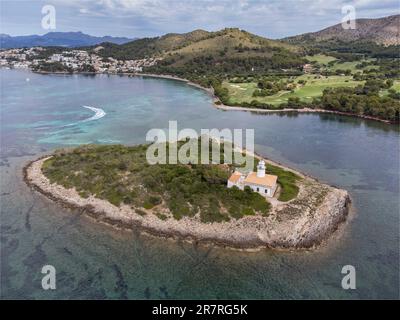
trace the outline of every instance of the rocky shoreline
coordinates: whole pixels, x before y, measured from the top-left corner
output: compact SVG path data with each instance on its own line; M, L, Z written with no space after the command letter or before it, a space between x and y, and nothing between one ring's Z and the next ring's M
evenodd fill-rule
M162 220L150 211L145 209L147 215L139 215L130 206L123 205L116 207L107 201L93 197L85 198L81 197L75 189L67 189L62 186L50 183L41 170L43 164L51 155L29 162L23 169L24 181L33 189L39 192L55 202L67 208L80 209L84 213L100 222L112 225L118 228L129 229L136 228L150 235L207 244L212 244L224 247L247 250L266 248L285 249L304 249L316 247L330 237L346 219L349 211L351 201L347 191L323 184L312 178L294 171L303 177L298 197L288 202L272 201L272 208L270 214L266 217L259 215L244 217L238 220L233 219L228 222L203 223L195 218L184 217L180 221L170 218ZM268 163L274 163L268 159Z

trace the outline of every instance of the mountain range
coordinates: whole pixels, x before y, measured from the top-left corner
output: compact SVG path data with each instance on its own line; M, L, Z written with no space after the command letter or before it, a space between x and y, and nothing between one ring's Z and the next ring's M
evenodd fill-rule
M101 44L102 48L101 55L110 56L121 59L134 58L134 59L157 55L168 56L192 58L205 54L232 57L231 52L239 57L244 55L248 56L271 57L271 53L283 50L287 53L298 51L300 47L306 47L330 45L339 43L346 46L364 42L380 45L400 45L400 14L374 19L356 19L355 23L356 29L344 29L340 23L316 32L302 34L277 40L272 40L235 28L229 28L215 32L210 32L203 30L196 30L182 34L170 33L160 37L136 39L106 36L102 37L91 36L80 32L50 32L44 35L17 36L13 37L5 34L0 34L0 45L2 49L23 47L42 46L77 47L92 48Z
M338 41L344 42L363 41L372 42L381 45L400 45L400 15L394 15L375 19L355 19L355 29L344 29L340 23L316 32L307 33L282 39L284 41L295 44L308 44L331 41L329 42Z
M100 37L93 36L79 32L50 32L43 35L13 36L5 34L0 34L0 48L4 49L15 48L42 46L44 47L49 46L74 47L89 46L105 42L121 44L134 40L129 38L108 36Z

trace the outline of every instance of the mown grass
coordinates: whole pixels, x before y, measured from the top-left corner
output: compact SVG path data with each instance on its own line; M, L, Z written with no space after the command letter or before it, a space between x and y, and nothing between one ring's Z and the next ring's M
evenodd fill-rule
M305 85L299 85L292 91L281 91L274 95L262 97L253 97L253 93L257 88L257 82L243 83L230 83L226 81L223 83L223 87L227 88L229 92L229 103L233 105L245 102L249 103L254 100L265 103L277 106L288 101L288 99L298 97L302 101L307 103L312 102L313 98L322 96L323 91L328 88L347 87L355 87L364 83L363 81L357 81L353 80L352 76L327 76L329 77L312 75L302 75L294 78L294 82L297 83L302 80L306 81Z
M392 87L390 88L392 89L396 91L396 92L400 92L400 80L395 80ZM384 89L380 91L380 96L387 96L389 95L389 91L388 89Z
M297 182L301 180L301 177L290 171L284 170L283 168L269 164L266 164L266 173L278 176L278 183L281 188L280 196L279 194L278 200L285 202L293 199L297 197L299 190L299 186L298 188ZM256 161L255 169L258 162Z
M346 70L350 70L352 74L366 70L371 68L375 68L375 66L366 66L360 69L355 66L363 62L370 62L375 59L366 59L351 61L340 61L334 57L322 54L318 54L313 56L306 56L307 60L313 63L317 63L321 69L321 71L328 70L326 71Z
M330 62L337 60L335 57L330 56L322 54L317 54L313 56L306 56L306 59L311 62L315 62L321 65L326 65Z
M198 164L162 164L151 165L146 162L146 155L147 145L132 146L112 145L87 145L71 150L58 150L53 157L45 162L42 169L43 173L53 182L60 184L67 188L75 188L81 195L86 197L90 195L106 200L117 206L124 204L136 208L136 212L141 215L145 215L144 209L154 209L160 219L165 219L164 209L170 212L175 219L180 219L186 216L192 217L198 214L202 222L218 222L227 221L232 218L239 219L244 216L257 214L268 215L271 205L265 198L247 188L243 191L236 188L227 189L226 185L227 180L233 169L231 165L215 164L206 165ZM295 184L298 179L296 175L280 168L268 165L267 172L278 175L278 181L282 188L279 200L286 201L291 199L297 195L298 189ZM223 162L223 156L221 152L219 161Z

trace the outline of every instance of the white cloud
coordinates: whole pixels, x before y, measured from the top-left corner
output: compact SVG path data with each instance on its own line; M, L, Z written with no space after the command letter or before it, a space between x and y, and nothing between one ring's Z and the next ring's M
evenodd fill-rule
M275 0L40 0L44 3L54 3L60 18L65 10L65 21L71 21L71 25L84 30L93 29L116 33L120 30L127 36L129 31L135 36L151 36L163 34L169 32L185 32L200 28L208 30L216 30L225 27L238 27L268 37L280 37L318 30L333 24L340 23L343 15L341 8L345 5L355 5L357 17L376 17L394 14L398 13L398 0Z
M301 0L299 1L293 0L191 0L71 0L58 0L65 5L77 6L86 10L87 13L96 11L114 16L135 16L139 15L145 17L172 17L187 14L189 19L205 13L204 12L205 7L210 12L223 13L222 20L226 17L232 16L236 17L242 15L244 19L251 19L253 14L269 17L271 13L278 14L283 17L289 14L294 13L299 16L309 15L311 14L320 15L336 13L339 14L343 5L354 5L356 9L366 13L369 11L373 12L378 8L398 8L398 0L380 0L379 2L375 0Z

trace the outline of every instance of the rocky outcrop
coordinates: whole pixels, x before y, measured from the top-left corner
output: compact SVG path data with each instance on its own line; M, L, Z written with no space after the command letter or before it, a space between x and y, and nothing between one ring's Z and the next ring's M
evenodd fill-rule
M393 15L376 19L355 19L355 29L344 29L341 23L316 32L308 33L282 39L284 41L290 43L300 44L313 42L334 41L352 42L357 41L363 41L374 42L378 44L387 46L390 45L400 45L400 15Z

